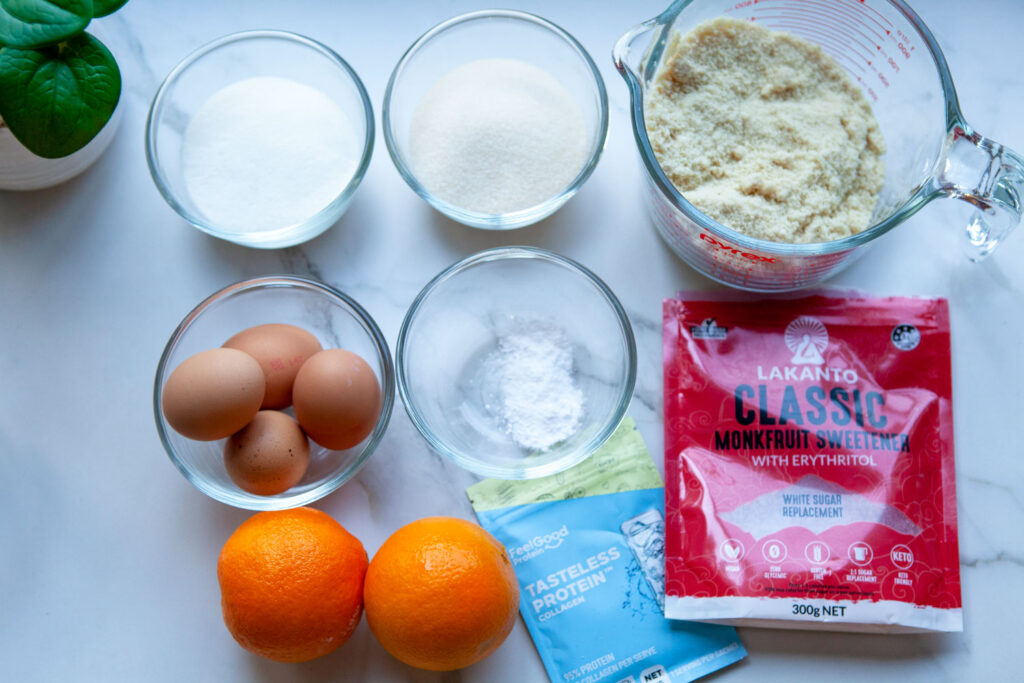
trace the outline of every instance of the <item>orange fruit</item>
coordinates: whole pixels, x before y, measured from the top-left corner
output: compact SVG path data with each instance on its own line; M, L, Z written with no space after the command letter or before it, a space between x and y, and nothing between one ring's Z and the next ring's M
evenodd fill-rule
M385 650L398 659L412 666L435 671L448 671L468 666L485 658L498 648L513 628L519 604L519 589L512 566L504 547L480 526L464 520L445 517L430 517L413 522L401 528L385 541L370 563L364 587L365 605L369 627Z
M328 515L311 507L259 513L244 521L226 542L219 556L217 571L221 591L223 617L228 630L242 648L279 662L302 662L325 655L342 645L353 633L362 615L364 578L368 562L362 543Z

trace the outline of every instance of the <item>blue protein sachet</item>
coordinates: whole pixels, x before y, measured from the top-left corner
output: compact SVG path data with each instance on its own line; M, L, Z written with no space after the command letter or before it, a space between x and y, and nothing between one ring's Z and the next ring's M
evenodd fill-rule
M603 447L584 463L558 475L527 481L484 480L466 490L483 526L506 546L521 587L520 609L551 681L558 683L680 683L691 681L742 659L747 654L732 627L664 619L664 544L663 483L633 421L627 418Z

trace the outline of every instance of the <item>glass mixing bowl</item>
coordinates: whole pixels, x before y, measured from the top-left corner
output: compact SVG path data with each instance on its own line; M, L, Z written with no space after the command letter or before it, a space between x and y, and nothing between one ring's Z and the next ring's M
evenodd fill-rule
M230 34L204 45L183 59L168 75L156 93L150 109L146 126L146 151L149 170L160 193L172 208L191 225L213 236L249 247L276 248L291 246L312 239L334 225L348 207L370 164L374 137L374 117L369 97L358 75L341 57L325 45L304 36L282 31L260 30ZM182 159L185 130L195 113L212 95L228 85L253 77L278 77L314 88L331 98L351 122L358 151L358 161L352 176L330 203L316 213L297 223L264 230L237 230L211 221L193 201L187 189Z
M304 278L281 275L247 280L228 286L205 299L182 320L166 345L157 368L154 390L154 414L160 439L172 462L195 487L216 500L236 507L254 510L278 510L310 504L332 492L353 477L376 449L388 425L394 402L394 369L387 343L374 320L359 304L342 292L325 284ZM344 348L361 356L374 371L381 385L382 407L373 432L357 446L343 451L330 450L310 441L310 463L304 478L294 487L278 495L262 496L241 490L229 477L223 462L224 440L205 442L185 438L169 426L163 416L162 393L167 377L182 361L198 352L219 347L230 337L247 328L267 323L283 323L297 326L315 335L324 348ZM291 408L284 411L295 417Z
M779 0L771 2L736 2L732 0L677 0L664 13L629 30L614 46L614 62L630 88L633 130L645 172L649 208L656 227L666 242L685 261L706 276L735 287L757 291L785 291L818 284L860 256L869 244L913 215L931 200L941 197L960 198L976 208L965 232L967 255L975 261L987 256L1020 220L1024 203L1024 158L973 130L963 118L946 61L933 35L917 15L901 0L869 0L823 3L818 0ZM703 21L722 15L753 21L769 28L783 30L818 45L844 68L863 91L874 111L887 145L885 183L868 229L831 243L786 244L751 238L710 218L688 202L665 175L653 151L645 128L644 97L662 66L666 45L673 32L684 34Z
M620 422L630 402L636 378L636 350L632 329L622 306L606 285L586 268L562 256L530 247L501 247L481 252L449 267L429 282L415 299L403 321L397 344L398 389L410 418L429 444L438 452L471 471L484 476L511 479L523 479L555 474L584 460L603 444ZM583 416L574 434L544 451L525 449L512 439L495 408L502 399L495 381L491 360L500 340L525 321L537 321L560 327L573 351L573 380L584 397Z
M608 102L603 78L590 56L575 38L557 25L535 15L513 10L483 10L460 15L434 26L413 43L398 62L388 82L383 105L383 131L386 145L397 170L409 186L430 205L453 220L477 228L500 230L526 226L549 216L568 201L591 175L603 151L608 129ZM531 64L546 71L566 88L578 104L585 120L590 147L586 163L574 179L560 192L538 205L511 213L491 214L464 209L437 197L422 185L409 161L409 141L411 122L417 106L430 87L440 78L459 66L474 60L492 58L514 59Z

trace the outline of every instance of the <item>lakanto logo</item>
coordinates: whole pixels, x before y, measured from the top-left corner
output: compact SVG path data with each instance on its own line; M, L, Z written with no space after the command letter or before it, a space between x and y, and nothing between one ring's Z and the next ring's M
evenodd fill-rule
M748 252L743 251L726 243L724 243L705 233L700 233L700 239L711 244L715 248L726 251L736 256L752 261L758 262L775 263L776 259L773 257L768 257Z
M842 382L852 385L858 384L859 378L856 368L825 366L824 353L829 344L829 334L824 324L816 318L808 316L801 316L788 323L783 336L785 344L793 354L788 366L773 366L766 368L758 364L756 370L757 379L763 381L819 381Z
M785 330L784 337L786 345L794 354L791 360L792 365L823 365L825 361L822 354L828 346L829 338L825 325L815 318L808 316L801 316L790 322Z
M535 536L525 543L507 549L514 566L534 558L542 554L547 550L551 550L560 547L569 534L568 526L565 525L547 534Z

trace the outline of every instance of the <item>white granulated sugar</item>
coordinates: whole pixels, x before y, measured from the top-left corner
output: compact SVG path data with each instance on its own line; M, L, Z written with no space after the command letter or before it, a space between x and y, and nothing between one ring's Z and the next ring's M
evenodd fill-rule
M587 128L580 108L568 90L545 70L524 62L511 59L483 59L464 64L439 79L426 93L415 110L411 124L409 142L410 164L418 180L430 193L459 208L490 214L502 214L531 208L563 192L584 167L588 154Z
M259 77L239 81L216 92L200 106L185 130L182 154L184 179L189 194L201 214L217 227L228 231L249 232L272 230L297 224L315 215L337 197L355 173L361 150L351 121L331 97L310 86L277 77Z
M523 320L499 338L497 348L485 362L497 385L499 405L495 407L505 430L515 443L529 450L544 451L572 436L579 427L583 416L584 396L574 378L574 356L572 343L562 329L545 320Z

